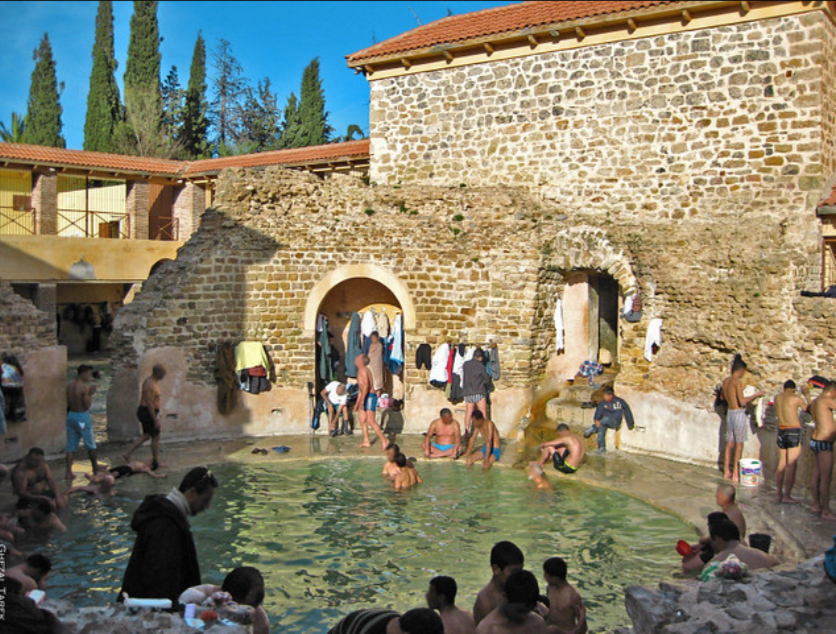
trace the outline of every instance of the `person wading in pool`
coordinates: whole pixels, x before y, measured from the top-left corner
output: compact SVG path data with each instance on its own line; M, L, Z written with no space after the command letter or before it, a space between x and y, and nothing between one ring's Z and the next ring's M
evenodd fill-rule
M751 402L764 395L764 392L758 392L748 397L744 397L741 380L747 368L746 364L741 358L736 357L733 362L730 376L723 381L722 388L722 394L728 406L728 410L726 418L726 444L724 458L724 478L730 478L735 482L739 482L739 472L738 467L744 444L748 437L748 427L749 423L745 408Z
M136 540L127 566L118 600L122 602L124 593L133 598L168 598L176 607L178 598L185 589L202 584L197 553L188 518L208 509L219 483L208 468L196 467L188 472L177 488L173 488L167 495L148 495L134 514L131 523L131 528L137 532Z
M495 609L480 622L476 630L476 634L546 634L561 631L555 628L549 628L542 617L534 611L537 607L539 595L539 585L535 577L530 571L518 570L509 576L504 586L503 598L499 606Z
M467 611L457 607L455 603L458 588L455 580L448 576L436 576L430 580L428 589L425 596L429 608L438 611L444 626L444 634L474 634L476 626L472 615Z
M80 441L84 441L92 467L92 472L95 476L98 470L97 449L93 429L93 421L89 411L92 404L92 398L96 391L96 385L92 383L94 374L92 366L83 364L78 367L76 379L68 384L66 389L68 408L66 423L66 469L65 480L70 483L73 479L73 465L75 454L78 449Z
M160 420L161 395L159 384L166 376L166 371L163 365L158 364L153 366L152 373L143 383L140 404L137 410L137 415L142 427L142 436L122 455L126 463L130 463L133 452L148 440L151 440L152 458L152 468L155 470L161 466L159 459L160 433L161 429Z
M453 417L452 412L447 408L440 410L440 417L432 422L427 432L426 437L422 445L424 453L426 459L449 457L456 458L459 454L461 446L461 430L458 422Z
M501 541L494 545L490 554L490 564L492 572L491 580L478 594L473 610L474 621L477 625L494 610L504 602L504 584L511 574L523 569L525 561L524 555L518 546L509 541Z
M472 414L473 428L473 432L469 439L466 451L463 453L466 457L466 463L469 467L481 458L484 470L490 469L493 464L501 458L501 439L498 430L493 422L485 418L481 411L477 410ZM479 452L473 449L476 442L477 438L481 434L484 440L484 445Z
M830 511L830 488L834 460L833 447L836 436L836 425L833 414L836 409L836 382L829 382L811 405L811 410L815 423L815 429L809 445L815 456L811 486L811 495L813 499L813 506L811 510L815 514L820 514L822 519L836 521L836 516Z
M566 474L573 474L580 468L585 454L585 443L579 434L570 431L568 425L562 423L557 426L558 438L540 445L541 457L539 464L543 466L551 459L556 470Z
M362 428L363 440L359 447L367 448L371 447L368 429L370 425L380 440L382 451L386 451L388 443L381 429L375 420L375 414L378 398L377 394L372 391L372 381L371 374L368 368L368 357L364 355L358 355L356 359L357 371L358 397L353 410L358 413Z
M806 386L801 389L803 400L797 391L797 387L794 381L789 380L784 383L784 390L774 398L774 408L779 421L779 427L777 437L777 444L779 448L779 464L776 471L777 501L783 503L799 503L790 495L795 481L797 465L801 450L802 428L799 417L799 410L808 412L811 404L809 390Z

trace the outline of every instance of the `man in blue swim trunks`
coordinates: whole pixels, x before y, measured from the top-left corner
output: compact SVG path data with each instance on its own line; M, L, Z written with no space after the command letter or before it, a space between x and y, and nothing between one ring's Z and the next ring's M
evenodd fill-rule
M484 470L490 469L493 464L501 458L501 439L498 430L493 422L485 418L481 411L477 410L472 413L473 428L473 432L468 442L467 448L465 452L467 465L470 466L481 458ZM474 448L476 440L479 435L483 437L485 445L477 452Z
M74 456L81 440L83 440L91 462L93 475L98 472L97 449L93 433L93 422L89 412L92 402L92 398L96 391L96 385L92 383L93 379L93 367L82 363L77 370L77 378L67 385L67 396L68 410L66 424L67 441L66 448L66 481L72 481L73 477L72 471Z
M388 443L380 427L375 420L375 415L378 399L377 394L372 391L372 378L368 366L368 357L361 354L356 357L357 373L358 395L354 410L358 413L363 435L363 442L357 446L364 448L371 447L368 429L370 425L380 440L381 450L386 452Z
M459 423L454 419L450 409L445 408L440 411L440 416L431 423L422 446L425 458L429 459L447 457L456 458L459 454L461 443L461 432Z

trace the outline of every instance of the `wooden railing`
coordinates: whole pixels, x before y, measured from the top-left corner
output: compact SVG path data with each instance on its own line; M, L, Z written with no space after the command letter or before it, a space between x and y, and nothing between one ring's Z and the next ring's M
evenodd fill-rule
M57 215L58 222L57 235L65 237L92 237L116 239L130 239L130 219L128 214L91 211L58 210Z
M37 221L36 212L34 208L26 210L19 210L8 207L0 207L0 235L34 235L37 231Z
M152 227L152 232L150 236L150 240L170 241L177 241L179 238L179 218L170 217L172 218L158 218L156 221L156 226Z

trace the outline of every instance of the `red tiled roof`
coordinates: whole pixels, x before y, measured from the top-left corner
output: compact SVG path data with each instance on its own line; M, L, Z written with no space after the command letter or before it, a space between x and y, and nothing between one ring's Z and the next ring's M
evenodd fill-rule
M136 173L167 177L194 176L217 172L227 167L254 167L272 165L302 165L344 160L351 158L367 158L369 154L369 139L354 141L220 158L191 161L181 161L57 148L23 144L0 143L0 168L4 162L63 167L121 173Z
M390 56L395 54L426 49L437 46L460 43L479 38L501 34L508 34L528 29L639 9L644 9L665 5L677 4L678 0L629 0L565 1L535 1L503 6L441 19L419 27L347 56L349 66L356 65L364 60Z
M301 165L356 158L365 158L369 156L369 139L363 139L354 141L282 150L269 151L253 154L192 161L187 164L183 175L201 174L219 171L226 168L263 166L280 164Z

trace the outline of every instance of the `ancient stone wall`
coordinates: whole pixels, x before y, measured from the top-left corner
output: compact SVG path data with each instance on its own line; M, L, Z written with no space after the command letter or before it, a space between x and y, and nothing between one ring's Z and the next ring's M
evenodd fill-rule
M17 295L8 282L0 282L0 351L18 355L23 363L27 353L44 347L57 345L55 330L54 316L38 310L33 303Z
M537 187L567 210L588 210L610 219L676 219L724 215L737 218L743 213L781 209L799 213L809 210L822 185L821 172L832 164L832 148L824 153L823 111L832 111L832 61L833 25L820 12L629 41L371 81L371 181L391 184L417 182L454 186L502 185Z

